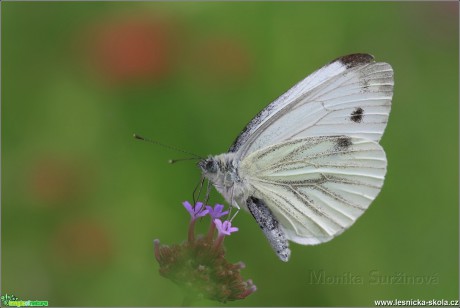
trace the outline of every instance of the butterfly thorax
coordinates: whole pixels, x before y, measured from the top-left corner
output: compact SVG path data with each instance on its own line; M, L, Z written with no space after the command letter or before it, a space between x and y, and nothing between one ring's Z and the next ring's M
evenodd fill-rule
M235 157L235 153L226 153L215 156L210 156L207 158L202 160L197 164L202 171L203 176L208 179L225 198L227 202L237 207L244 206L245 201L249 194L244 179L239 175L238 168L238 163Z

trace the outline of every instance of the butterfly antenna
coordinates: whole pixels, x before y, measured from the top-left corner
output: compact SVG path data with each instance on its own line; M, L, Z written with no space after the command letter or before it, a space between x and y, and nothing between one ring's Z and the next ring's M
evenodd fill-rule
M197 157L190 157L188 158L172 159L168 160L168 163L172 164L183 161L194 160L201 159Z
M158 141L145 138L136 134L132 134L135 139L144 141L152 143L169 149L187 154L194 156L193 158L179 159L175 160L171 160L168 162L173 163L174 163L178 161L196 159L202 159L204 158L196 154L177 148L173 146L158 142Z

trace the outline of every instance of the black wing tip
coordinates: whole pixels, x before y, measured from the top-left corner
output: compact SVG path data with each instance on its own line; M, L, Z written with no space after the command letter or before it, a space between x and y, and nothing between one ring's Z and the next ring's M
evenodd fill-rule
M352 54L344 56L338 58L331 62L335 62L337 61L346 66L347 68L351 68L357 66L374 62L374 56L370 55L371 54L359 53L355 53L357 54Z

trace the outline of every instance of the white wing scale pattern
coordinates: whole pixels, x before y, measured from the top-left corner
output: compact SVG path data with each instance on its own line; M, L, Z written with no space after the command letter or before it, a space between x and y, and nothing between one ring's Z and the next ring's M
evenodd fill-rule
M264 200L267 205L278 219L284 230L288 239L301 244L316 244L330 240L353 224L356 219L364 212L375 198L381 189L386 171L386 162L385 153L378 143L358 137L337 136L314 137L292 140L264 148L249 155L242 161L240 170L245 172L242 176L252 185L254 196Z
M313 136L320 136L347 135L361 137L376 141L380 140L387 123L393 90L393 72L390 65L386 63L376 63L370 55L357 54L340 58L327 65L304 79L260 112L246 127L231 147L229 152L236 152L237 156L241 158L261 148L287 140ZM353 121L351 115L357 108L361 108L362 112L359 122Z

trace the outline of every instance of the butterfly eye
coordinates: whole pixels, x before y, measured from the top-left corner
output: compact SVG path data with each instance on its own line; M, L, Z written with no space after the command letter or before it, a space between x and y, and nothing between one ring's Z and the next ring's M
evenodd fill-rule
M208 161L207 159L205 166L205 170L209 172L214 173L217 171L217 165L215 160L209 159Z
M204 171L208 173L213 173L217 172L217 162L211 158L207 158L209 159L201 160L198 164L198 166Z

